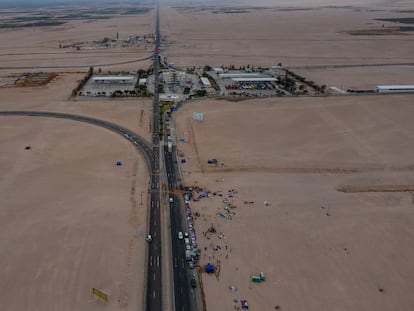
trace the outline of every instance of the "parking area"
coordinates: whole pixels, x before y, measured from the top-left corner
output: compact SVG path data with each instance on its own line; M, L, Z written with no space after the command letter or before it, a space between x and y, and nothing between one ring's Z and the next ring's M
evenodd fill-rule
M213 70L208 72L208 73L216 82L220 89L220 94L223 96L239 95L264 96L289 95L289 94L280 83L280 76L284 75L283 71L270 69L250 70L230 70L219 68L214 68Z
M136 75L117 75L115 76L105 75L103 76L94 76L90 78L82 89L79 93L79 96L105 97L116 96L130 96L136 94L135 90L135 86L137 82L138 76Z

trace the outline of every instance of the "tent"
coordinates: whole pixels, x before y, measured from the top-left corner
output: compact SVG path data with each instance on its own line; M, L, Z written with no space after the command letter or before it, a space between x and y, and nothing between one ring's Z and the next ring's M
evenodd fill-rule
M214 265L213 265L209 263L206 265L206 272L209 273L214 273Z

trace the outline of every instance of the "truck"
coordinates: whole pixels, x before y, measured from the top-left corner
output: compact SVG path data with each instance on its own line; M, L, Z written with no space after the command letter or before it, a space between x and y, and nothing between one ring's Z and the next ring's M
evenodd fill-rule
M171 154L172 150L172 142L170 141L169 140L167 144L168 148L168 152L170 152Z

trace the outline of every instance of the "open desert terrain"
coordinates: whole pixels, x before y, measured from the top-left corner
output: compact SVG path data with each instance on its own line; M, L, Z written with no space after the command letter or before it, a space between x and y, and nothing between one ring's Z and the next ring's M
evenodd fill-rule
M195 222L202 263L212 262L221 268L217 276L200 273L207 310L235 310L244 298L253 310L329 310L414 310L414 262L413 147L413 95L278 98L233 102L212 99L188 102L173 117L178 135L186 140L178 145L179 152L188 161L180 166L186 184L197 184L217 194L190 205L199 215ZM0 151L0 310L143 310L146 261L144 237L146 233L148 171L142 156L124 138L104 129L68 120L27 117L0 117ZM270 66L281 63L319 84L341 88L370 88L380 84L414 84L413 30L400 32L398 23L379 19L414 18L412 1L349 1L341 6L326 0L256 1L254 5L245 1L161 1L162 54L177 67L236 65ZM107 71L147 69L151 64L152 43L123 47L95 48L94 40L152 34L154 30L154 10L138 14L113 13L109 18L95 7L82 12L87 17L68 20L59 25L0 29L0 110L30 110L72 113L103 119L126 127L151 141L151 99L72 99L69 95L91 66ZM7 87L15 75L41 71L56 72L58 77L42 87ZM54 10L44 8L38 12L2 14L1 21L53 14ZM231 219L221 217L224 211L223 199L230 189L234 215ZM108 293L111 300L106 304L90 294L93 287ZM265 282L252 284L250 277L264 271ZM192 119L192 112L203 112L205 121L197 122ZM223 166L208 166L207 160L215 156ZM69 14L68 9L60 8L56 16ZM82 48L62 47L82 42ZM217 233L206 234L212 223Z
M162 28L165 49L164 56L178 67L211 65L212 66L243 66L247 64L255 66L283 65L317 83L345 89L356 86L367 87L380 84L409 84L413 77L411 65L408 69L400 66L380 66L389 64L414 63L414 58L411 52L414 48L413 31L396 31L401 24L380 19L405 18L412 18L412 4L408 1L348 1L342 6L330 1L261 1L242 6L237 2L224 2L223 6L214 6L210 1L203 4L188 5L179 2L161 10L163 23ZM373 65L377 67L337 68L338 65ZM403 25L411 27L412 23Z
M201 266L209 262L220 266L220 273L216 276L202 274L208 310L231 310L236 305L232 299L247 300L252 310L274 310L277 305L283 310L411 310L414 306L414 299L410 293L414 287L413 263L414 249L411 244L413 237L414 209L412 192L414 180L411 142L414 130L410 117L413 113L412 96L382 96L357 98L327 98L247 101L235 103L220 101L206 101L188 104L176 115L177 133L187 141L178 145L179 151L187 161L182 167L186 183L201 186L218 195L191 203L193 213L200 213L195 222L200 246L202 250ZM232 188L235 192L228 200L234 206L232 219L220 216L225 215L223 200ZM250 277L264 271L266 280L259 284L249 282ZM204 120L200 122L192 119L192 111L203 112ZM207 165L207 160L215 156L224 166ZM387 189L391 186L400 187L401 192L381 192L381 185ZM351 186L361 192L345 193L337 190ZM213 225L217 232L204 234ZM238 291L232 292L228 286L235 286ZM379 192L365 192L370 188Z
M147 232L147 197L148 169L141 154L122 137L107 130L90 125L68 120L22 117L1 117L1 159L0 170L2 178L0 183L1 203L0 310L135 310L143 308L146 254L144 238ZM137 62L132 61L149 56L152 48L108 49L102 51L59 49L59 42L95 40L119 35L151 33L152 14L131 17L127 16L99 21L76 21L57 27L26 28L0 31L2 46L0 56L1 80L9 83L11 75L41 71L32 67L52 66L64 68L44 68L40 70L57 72L58 76L49 85L38 87L0 87L0 110L28 110L62 112L89 116L120 124L138 133L146 139L150 139L150 114L151 100L145 99L108 101L96 99L89 101L69 99L71 91L84 76L89 66L128 61L129 65L102 66L102 70L135 70L148 67L151 61ZM109 294L109 302L105 303L92 295L92 287ZM115 165L117 161L123 162L119 168ZM29 144L32 150L24 150Z

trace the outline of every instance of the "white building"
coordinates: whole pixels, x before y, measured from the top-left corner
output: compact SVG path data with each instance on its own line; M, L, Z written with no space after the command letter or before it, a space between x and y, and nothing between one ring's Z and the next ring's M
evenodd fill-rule
M208 78L204 77L200 77L203 87L208 88L206 87L211 87L211 84Z
M254 77L250 78L233 78L231 79L235 82L276 82L277 80L276 78L270 77Z
M414 91L414 85L380 85L376 87L376 92L379 93L413 93Z
M225 79L242 78L254 78L254 77L258 78L262 76L260 73L223 73L218 75L221 79Z
M109 76L94 76L92 79L94 83L111 84L123 84L134 83L136 79L136 77L132 76L111 76L107 75Z

